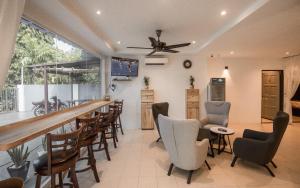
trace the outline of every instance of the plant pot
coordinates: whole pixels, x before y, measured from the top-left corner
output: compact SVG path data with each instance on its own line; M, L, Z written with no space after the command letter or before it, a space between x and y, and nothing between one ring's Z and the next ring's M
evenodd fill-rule
M22 166L17 168L12 165L8 167L7 166L7 170L11 177L19 177L23 179L25 181L27 178L27 176L30 164L30 161L26 161L26 163Z

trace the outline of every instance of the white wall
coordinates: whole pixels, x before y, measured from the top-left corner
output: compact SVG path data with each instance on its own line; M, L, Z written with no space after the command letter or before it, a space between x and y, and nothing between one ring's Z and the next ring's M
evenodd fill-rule
M177 118L185 118L185 91L189 86L189 76L192 75L195 77L196 81L195 87L200 89L201 95L201 105L200 117L205 116L204 103L207 99L207 85L211 77L226 77L226 100L232 103L230 114L230 123L260 123L261 111L261 70L282 70L283 66L282 62L278 59L260 59L238 58L217 58L212 61L203 56L192 55L186 56L175 55L169 57L169 64L162 66L145 66L143 62L143 58L140 58L139 76L127 82L125 81L114 82L117 86L116 92L110 93L114 99L124 99L124 112L122 117L124 126L128 129L140 128L140 90L144 88L143 81L144 76L150 76L150 88L155 89L155 102L161 102L166 101L170 103L170 107L169 112L170 116ZM183 69L182 62L186 59L192 60L193 64L192 69ZM227 75L223 73L225 65L229 66L229 71ZM108 61L107 71L107 75L110 75L110 62Z
M201 102L206 101L206 97L207 69L205 60L198 56L183 56L175 55L169 57L169 64L160 66L158 65L154 66L144 65L144 60L140 57L139 76L136 78L132 78L132 81L121 81L115 82L117 85L117 90L111 95L116 99L124 99L124 111L122 117L124 126L128 129L140 128L140 104L140 90L144 88L143 80L144 76L150 76L150 88L155 90L155 102L169 102L170 105L169 110L169 115L176 118L185 118L185 89L189 88L189 79L190 75L195 76L195 88L199 88L201 92ZM184 69L182 64L185 59L189 59L194 63L191 69ZM107 69L109 76L110 74L110 68ZM201 113L205 113L202 109Z
M261 81L262 70L282 70L283 66L282 62L278 59L258 59L236 58L223 58L221 59L216 59L213 61L209 61L208 66L208 73L209 77L226 77L226 100L231 102L232 106L230 112L230 123L259 123L261 120ZM224 66L228 66L229 68L228 72L224 71Z

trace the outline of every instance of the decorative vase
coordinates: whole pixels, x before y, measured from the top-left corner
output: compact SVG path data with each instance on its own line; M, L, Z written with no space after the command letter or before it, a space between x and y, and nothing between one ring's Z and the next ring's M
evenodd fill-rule
M17 168L12 165L8 167L7 166L7 170L10 176L13 177L19 177L23 179L25 181L27 178L27 176L30 164L30 161L26 161L24 165L20 167Z
M145 89L148 90L149 88L148 84L147 86L146 84Z

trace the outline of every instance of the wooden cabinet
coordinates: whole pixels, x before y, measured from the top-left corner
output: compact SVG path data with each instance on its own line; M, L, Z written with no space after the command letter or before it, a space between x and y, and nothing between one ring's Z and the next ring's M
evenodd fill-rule
M186 89L186 118L189 119L199 119L199 115L200 111L199 108L200 99L199 94L199 89Z
M152 105L154 102L154 90L141 90L141 129L145 130L150 129L154 129L154 122L152 112Z

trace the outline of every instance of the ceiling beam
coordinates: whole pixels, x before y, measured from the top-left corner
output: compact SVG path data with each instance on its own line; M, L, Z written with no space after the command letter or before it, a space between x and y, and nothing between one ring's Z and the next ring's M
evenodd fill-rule
M63 7L72 13L75 17L79 19L79 21L83 24L100 39L103 40L103 41L107 47L108 48L113 52L117 51L116 50L116 49L113 44L113 43L105 33L101 31L101 29L92 21L91 20L89 16L84 12L80 6L77 1L73 0L58 0Z
M262 7L267 3L270 1L268 0L257 0L237 17L237 18L232 20L232 21L225 25L219 30L209 37L207 41L198 48L195 49L195 52L199 52L208 46L218 38L228 31L235 27L236 26L245 19L253 13Z

